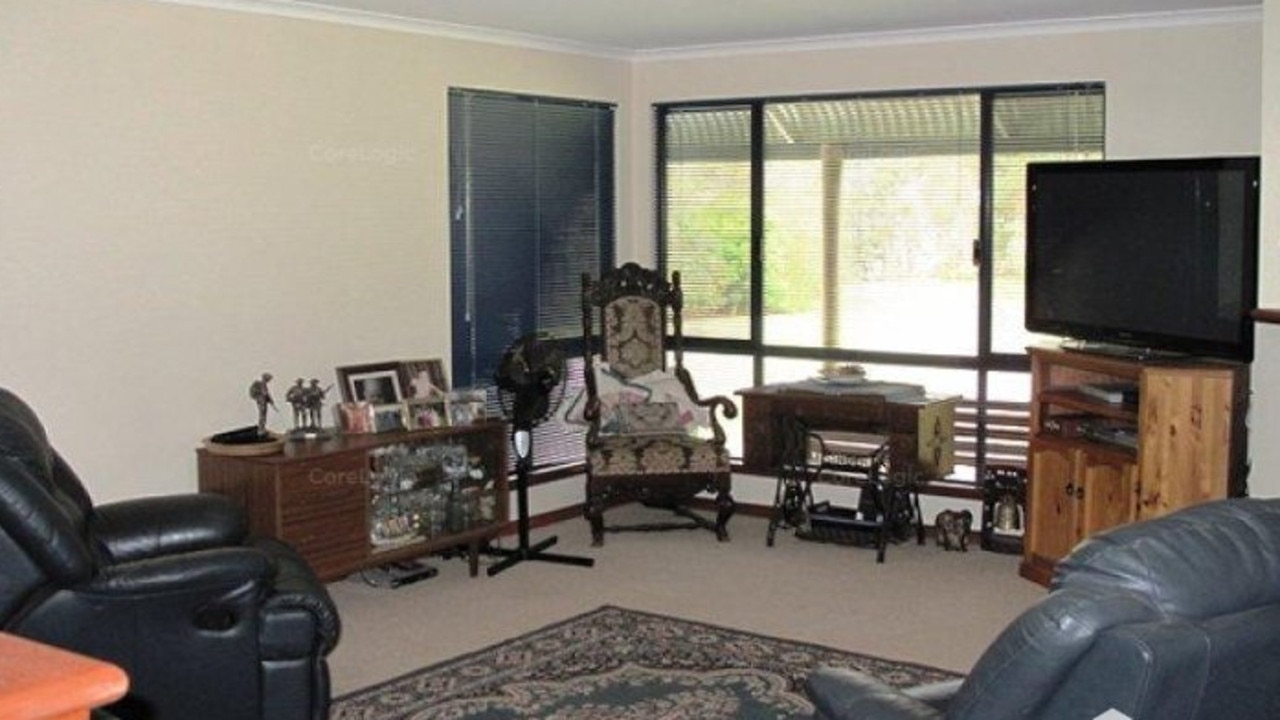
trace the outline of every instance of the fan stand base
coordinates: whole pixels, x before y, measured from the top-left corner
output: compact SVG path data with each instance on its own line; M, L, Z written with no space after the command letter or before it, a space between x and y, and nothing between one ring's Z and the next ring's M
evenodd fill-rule
M586 567L594 567L594 558L570 556L543 552L557 542L558 538L554 536L530 545L530 522L528 496L528 479L531 451L531 439L529 428L515 428L512 439L516 455L518 535L518 545L515 549L487 548L487 553L503 556L503 559L487 568L488 575L493 576L525 560L542 561Z
M511 549L497 548L488 548L487 553L503 556L503 559L487 568L488 575L493 576L507 569L520 562L528 560L550 562L585 567L594 567L594 558L573 556L544 552L546 548L551 547L558 541L558 537L553 536L540 541L536 545L529 546L527 538L523 539L520 547Z

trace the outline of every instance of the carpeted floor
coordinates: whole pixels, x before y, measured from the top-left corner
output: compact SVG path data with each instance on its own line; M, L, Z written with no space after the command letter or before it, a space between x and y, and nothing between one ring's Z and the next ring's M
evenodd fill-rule
M603 547L592 547L588 524L579 517L534 532L534 540L559 536L553 551L596 558L595 568L583 568L545 563L524 563L495 576L468 577L465 559L431 560L441 573L435 578L396 589L370 586L355 577L329 585L343 620L343 637L330 659L335 696L341 696L433 664L441 663L607 605L621 607L963 672L1017 613L1044 595L1044 589L1018 577L1018 557L971 550L965 554L910 542L890 547L885 564L877 564L872 550L800 541L788 533L780 534L774 547L765 546L766 520L744 515L731 521L732 541L719 543L712 533L700 531L610 534ZM630 506L613 511L621 520L641 522L666 518L665 513Z
M956 677L953 673L916 664L896 662L813 644L787 640L656 614L606 606L518 637L339 698L330 716L334 720L513 720L529 718L565 720L609 719L774 720L807 717L812 709L803 694L803 679L820 664L856 668L900 687Z

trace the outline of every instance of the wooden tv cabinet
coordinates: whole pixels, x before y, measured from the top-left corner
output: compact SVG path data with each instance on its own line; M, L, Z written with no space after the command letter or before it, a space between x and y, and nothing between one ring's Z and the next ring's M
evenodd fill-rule
M486 542L504 532L508 516L507 444L505 424L494 420L464 426L371 434L339 435L324 441L289 441L280 454L252 457L221 455L204 448L198 449L199 491L227 495L247 510L251 531L279 538L295 547L323 580L335 580L357 571L466 546L472 575L477 575L479 553Z
M1057 563L1083 538L1112 526L1155 517L1202 501L1246 494L1247 456L1245 420L1249 382L1247 364L1210 361L1146 361L1046 348L1030 348L1032 393L1028 458L1028 514L1021 576L1047 586ZM1130 384L1137 397L1105 398L1098 388L1115 390L1117 384Z

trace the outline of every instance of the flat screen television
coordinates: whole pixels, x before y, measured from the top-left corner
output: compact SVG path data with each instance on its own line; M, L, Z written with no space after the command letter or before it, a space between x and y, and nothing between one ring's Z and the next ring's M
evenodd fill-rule
M1133 355L1190 355L1251 362L1254 348L1253 323L1249 315L1257 303L1259 171L1257 156L1178 159L1031 163L1027 170L1026 329L1069 339L1065 347Z

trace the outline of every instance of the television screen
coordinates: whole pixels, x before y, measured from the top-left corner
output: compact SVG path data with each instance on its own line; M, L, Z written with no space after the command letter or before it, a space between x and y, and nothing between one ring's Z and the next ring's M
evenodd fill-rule
M1256 157L1032 163L1028 166L1027 207L1026 329L1066 337L1083 342L1115 346L1139 355L1172 353L1250 361L1253 353L1253 324L1249 316L1257 301L1259 162Z

